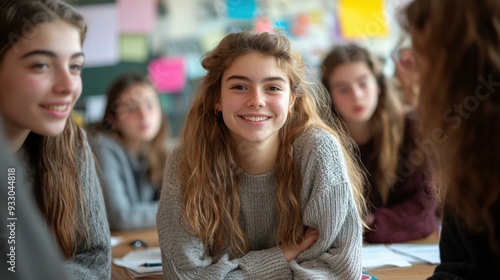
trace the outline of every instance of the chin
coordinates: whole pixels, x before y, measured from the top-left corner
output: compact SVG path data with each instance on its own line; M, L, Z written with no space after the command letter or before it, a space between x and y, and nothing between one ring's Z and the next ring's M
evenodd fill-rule
M65 125L60 127L57 127L43 128L39 130L34 130L32 131L40 135L48 137L52 137L60 135L64 130Z

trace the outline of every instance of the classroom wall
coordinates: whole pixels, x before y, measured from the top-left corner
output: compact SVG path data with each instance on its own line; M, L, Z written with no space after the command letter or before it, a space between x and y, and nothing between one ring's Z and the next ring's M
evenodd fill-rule
M396 9L407 2L402 0L209 0L81 0L76 2L89 24L88 36L84 44L86 64L82 73L84 87L82 97L76 107L88 123L95 122L99 117L99 106L106 100L102 98L108 86L114 78L125 72L138 72L148 74L157 85L163 110L168 115L172 125L172 134L178 136L191 98L199 79L205 73L200 64L202 56L209 50L214 47L223 36L231 32L249 29L263 31L281 27L287 32L293 45L312 67L318 66L323 56L334 44L354 41L366 46L381 57L388 57L399 35L399 31L395 19ZM389 62L387 72L393 73Z

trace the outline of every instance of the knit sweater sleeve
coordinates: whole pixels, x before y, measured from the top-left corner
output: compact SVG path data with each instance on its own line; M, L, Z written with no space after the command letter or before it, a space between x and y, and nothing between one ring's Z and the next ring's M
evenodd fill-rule
M111 273L111 252L110 235L100 184L96 172L94 158L85 136L84 144L85 143L84 153L85 160L81 162L80 176L83 192L87 205L87 219L90 239L83 241L79 245L75 256L65 261L64 267L71 279L83 279L87 280L98 279L110 279ZM86 244L87 241L91 243Z
M213 259L206 254L203 243L197 238L186 232L180 224L181 210L178 170L178 165L181 154L181 149L177 149L169 158L167 162L160 201L157 214L157 223L162 259L163 274L165 279L289 279L293 278L289 267L280 249L276 247L257 251L251 251L241 258L230 258L227 253L218 259Z
M319 233L319 238L312 247L299 255L297 259L290 262L290 266L293 272L294 279L360 279L362 271L361 257L362 241L362 224L355 203L347 173L345 161L338 142L333 135L322 131L312 130L314 131L298 140L294 148L299 154L299 158L303 179L302 201L303 221L305 226L317 229Z

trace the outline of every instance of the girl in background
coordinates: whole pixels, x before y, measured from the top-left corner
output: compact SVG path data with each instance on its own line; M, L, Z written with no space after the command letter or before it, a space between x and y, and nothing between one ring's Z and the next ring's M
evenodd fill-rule
M440 244L441 262L430 279L500 279L500 132L498 128L500 121L500 2L496 0L461 1L459 6L454 0L431 1L427 0L414 0L406 9L404 26L411 34L414 53L420 68L422 80L419 104L417 110L423 126L421 138L432 142L431 158L436 168L434 183L444 206Z
M228 35L201 62L208 72L191 107L182 133L180 146L174 152L167 163L157 219L164 276L168 279L186 278L193 279L319 279L361 279L362 211L364 204L361 191L362 181L357 165L351 158L349 138L340 131L331 128L319 117L313 84L305 82L305 66L300 56L293 52L285 35L277 32L263 33L242 32Z
M158 200L157 193L161 185L164 164L166 160L166 149L168 134L167 119L162 114L158 96L152 84L144 75L132 73L120 75L112 84L107 93L107 103L103 120L101 124L104 133L98 137L95 143L104 181L103 187L109 222L112 230L131 230L154 227Z
M17 153L26 168L27 174L26 180L42 214L65 258L64 268L71 279L109 279L111 270L111 254L110 237L100 185L96 174L95 163L85 133L73 123L69 115L82 90L82 86L80 74L84 61L82 46L86 30L86 25L81 15L64 1L52 0L12 0L1 2L0 13L0 61L0 114L4 122L5 134L12 150Z
M425 237L436 230L435 204L427 180L429 172L423 152L419 158L414 157L417 147L414 141L413 120L405 114L400 101L393 90L389 88L388 83L383 74L380 62L364 48L352 44L335 46L322 62L322 82L328 90L331 97L333 110L344 120L345 129L359 146L361 162L368 171L368 180L365 187L365 197L370 214L366 221L368 228L364 235L366 241L372 243L383 243L402 242Z

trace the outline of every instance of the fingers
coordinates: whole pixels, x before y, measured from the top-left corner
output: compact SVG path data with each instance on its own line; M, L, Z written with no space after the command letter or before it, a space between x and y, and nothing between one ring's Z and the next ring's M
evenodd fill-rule
M310 248L318 239L319 237L319 233L316 229L312 228L308 228L304 234L303 233L302 239L299 245L300 251L303 252Z

